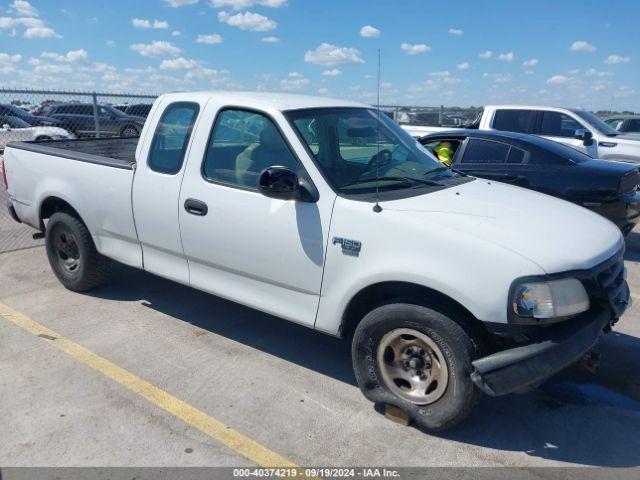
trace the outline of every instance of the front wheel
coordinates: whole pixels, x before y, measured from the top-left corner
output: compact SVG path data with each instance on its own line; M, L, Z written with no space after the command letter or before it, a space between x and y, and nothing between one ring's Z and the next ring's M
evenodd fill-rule
M56 212L50 217L46 230L45 241L48 259L54 273L59 280L67 289L79 292L91 290L102 284L109 271L110 260L102 255L97 251L90 233L84 224L77 217L65 212Z
M395 406L407 412L416 425L426 430L437 431L449 428L463 420L472 410L481 394L470 378L472 370L471 362L478 354L476 345L459 324L444 314L430 308L406 303L397 303L378 307L365 316L356 329L352 345L352 358L357 381L364 395L373 402Z

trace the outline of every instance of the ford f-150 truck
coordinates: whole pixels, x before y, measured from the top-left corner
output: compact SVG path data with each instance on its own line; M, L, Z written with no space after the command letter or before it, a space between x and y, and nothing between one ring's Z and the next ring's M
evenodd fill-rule
M640 138L636 135L621 133L592 113L585 110L539 106L507 105L493 106L485 106L481 115L475 123L466 127L484 130L495 130L538 135L576 148L594 158L640 163ZM404 125L404 128L416 138L432 133L439 133L452 128Z
M139 139L108 139L9 144L4 155L3 174L9 195L11 216L45 233L47 255L55 275L66 288L79 292L98 287L106 276L111 259L349 340L356 379L364 395L374 402L401 408L424 430L439 430L452 426L470 413L480 394L499 395L528 390L583 357L622 315L630 301L623 260L623 237L611 222L581 207L535 192L457 173L447 169L394 122L373 107L341 100L279 94L221 93L171 93L156 100Z

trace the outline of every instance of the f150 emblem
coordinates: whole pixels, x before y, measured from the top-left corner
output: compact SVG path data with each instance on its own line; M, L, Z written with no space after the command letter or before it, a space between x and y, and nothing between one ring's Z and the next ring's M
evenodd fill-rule
M342 253L348 255L354 256L358 256L361 250L362 245L360 241L358 241L341 237L334 237L332 241L333 245L340 244L342 249Z

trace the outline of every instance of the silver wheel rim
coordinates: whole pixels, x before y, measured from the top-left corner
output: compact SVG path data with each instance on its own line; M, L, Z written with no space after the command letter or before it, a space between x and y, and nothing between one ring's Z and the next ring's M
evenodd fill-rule
M403 328L393 330L384 335L378 347L377 360L384 384L396 395L402 399L414 404L423 405L431 404L441 398L448 386L448 367L442 351L430 337L416 330Z
M78 271L80 263L80 252L75 237L71 231L65 227L61 226L58 226L55 231L53 240L55 253L59 265L68 275L75 275Z

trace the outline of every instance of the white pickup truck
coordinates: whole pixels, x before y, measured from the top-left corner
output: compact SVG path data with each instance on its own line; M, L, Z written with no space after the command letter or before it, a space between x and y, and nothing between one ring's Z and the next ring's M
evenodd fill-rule
M66 288L80 292L100 286L112 259L351 341L355 377L367 399L403 409L425 430L440 430L454 425L470 412L482 392L495 396L530 389L585 355L626 310L631 298L625 278L622 234L611 222L581 207L528 190L458 174L447 169L395 123L369 106L333 99L289 95L221 92L167 94L156 100L139 139L110 139L8 144L2 168L13 218L45 233L47 254L54 273Z
M473 127L482 130L499 130L538 135L582 150L593 158L640 163L640 138L636 135L626 135L616 130L592 113L585 110L538 106L512 105L491 105L485 107L480 117ZM431 133L439 133L453 128L404 125L403 126L415 139Z

